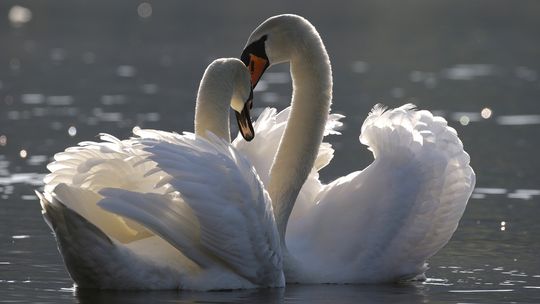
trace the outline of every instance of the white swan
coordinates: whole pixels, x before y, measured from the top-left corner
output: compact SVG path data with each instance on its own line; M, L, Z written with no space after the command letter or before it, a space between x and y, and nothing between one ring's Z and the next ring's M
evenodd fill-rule
M360 142L367 145L376 158L364 171L356 171L325 185L312 201L303 201L301 206L294 206L295 200L315 161L331 102L332 82L330 62L321 38L313 26L304 18L294 15L281 15L270 18L261 24L251 35L242 54L242 61L249 67L254 87L268 66L282 62L289 62L293 81L293 93L290 118L271 168L270 179L267 185L272 201L284 257L284 269L287 282L314 283L361 283L394 281L422 276L426 268L425 261L446 244L455 230L474 187L475 175L469 164L469 158L455 132L442 117L434 116L427 111L416 111L411 104L386 112L382 106L376 106L363 124Z
M193 289L202 290L284 286L282 259L270 201L251 165L239 152L230 146L228 105L241 111L245 101L250 95L251 88L248 70L237 58L213 61L203 76L197 98L195 135L187 133L183 135L161 131L134 129L135 138L121 141L107 134L101 134L101 142L84 142L55 155L55 161L47 166L51 172L45 179L44 194L38 193L43 210L44 217L55 234L68 271L79 287L109 289ZM100 206L121 216L105 211Z

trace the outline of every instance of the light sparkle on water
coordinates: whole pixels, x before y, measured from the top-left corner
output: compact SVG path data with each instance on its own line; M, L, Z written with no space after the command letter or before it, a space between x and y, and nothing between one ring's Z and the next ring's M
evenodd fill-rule
M20 27L26 23L28 23L32 18L32 12L27 8L21 6L15 5L10 9L8 14L8 18L10 22L13 27Z
M30 238L30 236L28 235L14 235L13 234L12 239L23 239Z
M77 130L75 126L71 126L68 128L68 132L69 136L73 137L76 136L77 132Z
M481 110L481 114L482 118L487 119L491 118L492 114L492 110L491 109L486 107L487 108L485 108Z
M128 78L133 77L136 75L136 71L135 67L128 65L122 65L118 67L116 73L118 76Z
M139 4L137 8L137 12L140 17L143 18L148 18L152 16L152 8L151 4L147 2L142 2L144 3Z

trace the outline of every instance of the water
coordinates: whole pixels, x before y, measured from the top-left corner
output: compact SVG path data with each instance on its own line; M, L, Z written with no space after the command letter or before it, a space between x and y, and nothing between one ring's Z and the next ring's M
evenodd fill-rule
M217 2L210 3L165 1L151 2L116 1L112 3L92 1L8 1L0 2L0 169L0 302L79 303L113 302L198 302L251 303L255 302L316 303L534 303L540 301L540 223L537 218L540 211L540 164L536 159L540 126L540 38L540 3L532 1L410 1L406 3L386 1L285 3ZM94 140L100 131L126 138L134 126L172 130L192 130L194 102L198 82L207 64L216 57L238 56L252 28L268 16L283 12L301 13L317 25L332 58L335 84L333 110L347 115L342 136L331 137L337 156L321 176L327 181L368 164L372 157L357 141L360 125L371 107L379 101L393 108L409 101L443 115L460 134L478 177L478 185L457 231L450 243L430 260L427 282L403 285L351 286L289 286L285 289L201 293L193 292L104 292L74 290L56 247L52 234L40 216L40 207L32 191L40 188L47 164L54 153L83 140ZM282 108L287 105L290 94L290 79L285 66L272 68L261 82L255 97L256 107L272 106Z

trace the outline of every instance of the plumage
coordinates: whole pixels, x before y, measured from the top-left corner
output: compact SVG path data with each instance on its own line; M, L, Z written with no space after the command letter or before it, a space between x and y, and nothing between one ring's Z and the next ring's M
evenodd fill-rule
M251 164L229 144L218 138L211 135L211 142L203 139L178 136L174 144L162 141L148 140L141 141L142 149L148 153L147 157L153 161L167 174L172 175L170 193L142 199L140 203L135 202L141 194L115 189L106 189L100 192L107 197L99 204L106 209L129 218L135 219L175 246L188 257L194 260L205 255L215 255L221 262L238 274L261 286L274 286L282 280L281 263L281 253L269 198L257 176L252 169ZM187 231L182 224L186 222L196 222L200 228L196 231ZM182 235L192 236L191 240L175 240ZM189 220L177 220L189 213L194 219ZM180 203L173 201L182 199L186 207L180 208ZM187 252L200 248L197 252L191 254ZM138 212L143 213L138 215L130 212ZM176 221L182 225L175 225ZM190 224L187 229L192 229Z
M332 83L331 68L324 44L316 30L307 20L299 16L287 14L269 18L256 28L250 36L242 55L245 64L251 67L254 63L249 58L264 58L270 67L273 63L290 62L293 90L290 115L282 137L269 136L270 141L280 144L275 155L268 156L266 166L271 174L265 184L269 189L282 245L285 275L288 283L367 283L388 282L422 277L427 268L424 262L446 244L456 229L475 184L475 175L469 164L469 158L455 130L449 127L444 119L433 115L427 111L417 111L411 103L389 111L382 105L375 106L361 127L360 142L373 152L374 160L365 170L350 173L326 185L322 185L307 172L306 168L317 167L317 157L320 153L320 137L325 127L331 102ZM256 85L262 73L252 68L252 84Z
M426 270L425 260L433 255L446 244L456 228L474 187L475 176L469 165L469 159L455 131L446 125L446 121L440 117L435 117L426 111L417 111L409 104L396 109L385 111L374 108L362 126L361 142L367 145L373 152L375 161L362 171L353 172L326 185L315 203L298 217L298 222L290 222L286 237L289 251L298 261L297 269L286 276L288 282L335 283L368 282L383 282L414 278Z
M288 107L279 112L273 108L265 108L253 124L256 136L251 142L244 141L240 133L235 139L232 144L247 157L256 169L259 176L264 184L268 184L270 177L270 170L286 127L292 107ZM317 172L329 164L334 155L334 150L330 144L326 142L321 142L314 165L314 171L310 174L310 178L318 178ZM345 116L338 114L331 114L326 122L324 135L340 135L339 128L343 125L340 120Z
M133 128L134 138L123 140L101 133L100 142L84 142L56 155L50 166L43 195L39 194L45 219L55 233L68 270L79 286L115 289L196 289L201 290L284 286L286 282L311 283L375 283L422 277L427 268L425 261L446 244L455 230L474 187L475 176L457 133L445 120L426 111L417 111L411 103L390 111L379 105L375 106L361 127L360 142L373 152L374 162L363 170L350 173L326 185L318 180L318 171L330 162L335 152L330 145L321 141L325 135L338 133L341 115L330 114L332 79L329 57L315 28L304 18L294 15L280 15L268 19L251 34L245 51L257 51L258 60L268 60L264 67L246 69L239 60L217 60L205 71L197 99L195 134ZM239 138L230 144L228 106L241 113L240 119L249 118L251 82L255 85L269 64L290 61L293 81L293 96L290 107L278 113L273 109L265 109L253 127L256 137L250 144ZM241 133L250 132L251 121L245 122ZM228 63L236 65L235 69L227 68ZM243 60L254 54L242 54ZM213 72L226 74L218 78Z
M215 128L228 129L228 114L226 110L231 103L248 98L251 88L247 68L238 59L221 59L213 62L205 72L197 100L197 118L220 114L212 124L196 123L197 134L187 133L181 135L171 132L133 128L134 138L121 141L110 134L100 134L100 142L84 142L55 155L55 161L48 166L51 172L45 179L46 185L43 194L39 194L45 218L54 232L68 271L79 287L109 289L186 289L207 290L283 286L282 257L269 198L250 163L225 140L212 134ZM228 83L216 86L219 81Z

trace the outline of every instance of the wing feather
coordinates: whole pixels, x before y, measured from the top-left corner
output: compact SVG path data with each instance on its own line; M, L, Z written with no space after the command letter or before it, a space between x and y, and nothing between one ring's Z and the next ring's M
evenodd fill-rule
M315 282L379 282L414 277L426 271L425 261L446 244L455 230L474 187L474 173L469 165L469 159L455 131L447 125L445 120L426 111L416 111L413 105L408 104L399 108L387 111L383 106L376 106L363 124L360 141L368 146L375 156L374 162L364 170L343 177L326 186L317 203L310 211L303 224L288 230L287 242L292 252L302 253L304 262L316 267L314 273L319 274L310 280ZM329 248L334 248L332 253L323 252ZM310 231L310 238L305 237L306 231Z
M233 146L244 154L250 161L256 169L264 184L267 184L269 180L270 169L277 151L289 117L291 108L288 107L278 113L275 108L265 108L255 123L253 124L256 136L251 142L247 142L239 135L233 142ZM328 165L333 157L334 151L331 144L325 142L321 144L315 164L316 172ZM325 135L339 135L339 129L344 125L340 120L345 116L338 114L330 114L326 124Z
M190 258L200 254L212 257L255 284L276 286L283 284L281 266L282 261L281 252L270 200L257 175L245 157L227 143L209 133L210 140L188 136L176 137L173 142L148 137L141 139L137 147L139 155L151 160L165 174L170 192L164 195L149 197L148 194L129 192L120 193L112 189L102 190L102 194L108 198L99 204L106 209L137 221L168 241ZM194 220L185 221L181 215L190 213L194 216ZM190 248L198 248L194 253L185 252ZM207 261L196 261L201 265L208 266ZM179 208L182 203L186 207Z

